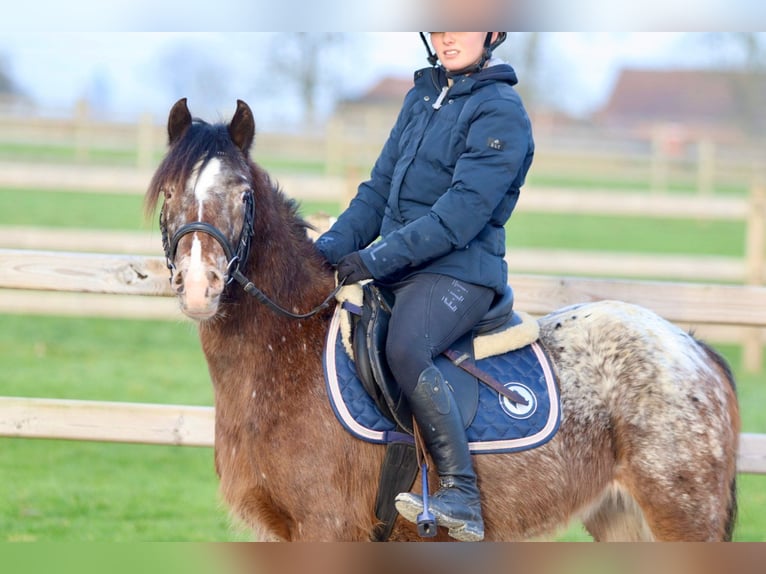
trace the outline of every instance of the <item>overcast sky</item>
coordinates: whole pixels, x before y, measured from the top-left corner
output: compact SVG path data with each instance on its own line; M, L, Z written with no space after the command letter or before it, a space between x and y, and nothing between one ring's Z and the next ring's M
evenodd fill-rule
M216 111L205 109L204 114L217 113L226 118L232 113L236 97L250 102L262 129L297 121L297 97L283 81L274 80L269 55L279 33L182 32L178 33L120 32L5 32L0 34L0 57L4 57L14 80L35 102L52 113L68 113L78 98L87 97L116 119L131 119L144 111L163 119L175 99L186 96L189 84L183 81L194 63L205 63ZM694 35L678 33L550 33L545 35L541 57L541 72L555 92L551 97L562 107L575 114L586 114L603 104L621 67L709 66L713 57L725 63L725 57L695 41ZM324 106L329 106L331 89L335 97L353 97L381 78L389 75L409 77L415 69L426 65L424 48L415 32L356 33L346 33L344 44L330 56ZM513 65L513 51L503 52Z
M228 31L307 30L399 30L440 27L444 29L466 28L485 29L501 23L498 27L508 30L581 30L644 31L763 30L766 23L766 4L761 0L644 0L637 2L606 0L348 0L217 0L213 3L188 0L110 0L103 2L88 0L37 0L33 2L10 0L3 4L0 31L14 32L59 31L196 31L213 30Z

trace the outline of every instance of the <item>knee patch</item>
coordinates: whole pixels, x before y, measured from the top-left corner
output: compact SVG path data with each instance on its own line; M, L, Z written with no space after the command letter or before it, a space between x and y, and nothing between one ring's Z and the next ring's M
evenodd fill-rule
M446 383L440 370L436 366L431 366L420 373L415 391L428 401L435 410L441 414L448 414L451 409L452 397L448 394L451 392Z

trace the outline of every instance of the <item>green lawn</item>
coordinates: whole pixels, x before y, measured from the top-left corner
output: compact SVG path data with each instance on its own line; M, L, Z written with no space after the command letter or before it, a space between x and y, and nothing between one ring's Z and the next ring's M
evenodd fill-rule
M0 439L0 541L32 540L51 541L121 541L172 540L205 541L246 540L249 536L230 526L227 513L218 500L211 449L15 439ZM41 397L212 405L212 391L195 330L189 323L37 317L0 316L0 393L7 396ZM648 252L742 256L744 240L744 223L530 214L519 210L508 225L508 246ZM100 229L141 230L157 224L143 219L141 196L0 189L0 225L30 225ZM766 541L766 476L740 476L740 519L736 534L737 540ZM766 389L762 371L756 374L737 373L745 432L766 433ZM303 214L321 211L337 215L337 203L302 203ZM739 347L719 347L735 368L741 364ZM560 535L565 540L588 539L577 525Z
M181 541L240 540L247 536L232 528L217 495L217 483L210 448L91 443L71 441L0 439L0 541L28 540L71 541L177 540ZM198 405L212 405L212 390L194 326L189 323L7 316L0 316L0 367L3 395L16 396Z

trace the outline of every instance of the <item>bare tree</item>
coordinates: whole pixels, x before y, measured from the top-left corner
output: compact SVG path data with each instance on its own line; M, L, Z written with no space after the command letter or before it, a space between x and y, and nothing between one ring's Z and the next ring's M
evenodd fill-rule
M715 48L730 46L736 54L735 57L734 66L751 72L763 72L766 68L766 33L760 32L718 32L714 33L706 33L703 37Z
M159 57L156 72L162 76L164 81L172 92L172 98L188 97L191 101L195 102L194 107L201 117L210 117L218 111L222 102L227 102L235 97L230 88L233 74L224 55L204 43L190 40L181 40L168 47Z
M541 68L541 54L545 33L541 32L513 32L508 34L508 40L497 49L496 54L513 65L514 69L518 72L520 79L518 89L523 99L533 105L539 101L543 92Z
M332 64L332 60L337 51L345 42L345 34L329 32L294 32L292 33L277 33L272 40L270 48L271 66L271 73L280 86L286 85L291 86L300 101L307 126L316 126L318 119L318 109L317 105L321 90L330 90L342 80Z
M763 103L766 98L766 32L716 32L701 34L702 44L719 54L717 60L719 66L728 68L738 73L732 75L732 90L737 102L737 115L735 119L745 133L760 135L766 127L766 116L763 111Z
M8 94L15 95L20 93L19 89L12 77L10 70L10 67L7 56L0 55L0 94Z

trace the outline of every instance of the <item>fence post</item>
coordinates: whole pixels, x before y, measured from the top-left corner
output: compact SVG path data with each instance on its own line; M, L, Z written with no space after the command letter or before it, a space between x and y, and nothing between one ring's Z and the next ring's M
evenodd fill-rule
M154 141L153 116L146 112L141 114L137 127L137 167L140 169L147 169L153 167Z
M650 167L650 191L654 193L666 192L668 185L668 159L664 147L665 145L664 141L665 137L662 127L655 127L652 133Z
M748 213L746 222L745 255L745 277L747 285L762 285L764 276L764 245L766 238L766 189L758 182L751 188ZM743 366L747 372L756 372L760 370L763 358L762 337L762 328L745 328L743 347Z
M343 174L345 162L344 159L344 127L341 120L337 117L333 117L327 122L326 129L325 148L326 152L325 159L325 175L329 176Z
M86 99L80 99L75 103L73 122L75 149L75 158L77 162L82 163L86 162L89 157L88 126L89 105Z
M715 179L715 144L710 138L703 138L698 141L697 148L697 160L698 164L697 177L697 187L699 195L708 196L713 194Z

